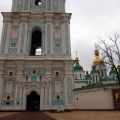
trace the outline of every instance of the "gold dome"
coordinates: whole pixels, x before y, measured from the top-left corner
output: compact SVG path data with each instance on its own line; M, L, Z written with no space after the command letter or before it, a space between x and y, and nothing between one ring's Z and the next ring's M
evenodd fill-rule
M77 57L74 59L77 61L79 61L79 58Z
M99 56L99 50L96 49L95 52L95 60L93 62L93 66L94 66L104 63L104 62Z

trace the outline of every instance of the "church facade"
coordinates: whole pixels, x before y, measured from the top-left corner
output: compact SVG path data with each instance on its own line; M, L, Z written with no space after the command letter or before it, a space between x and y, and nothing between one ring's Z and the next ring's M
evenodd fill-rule
M73 70L74 60L72 60L71 55L70 32L70 22L71 14L65 12L65 0L13 0L12 11L10 12L2 12L3 18L3 24L1 41L0 50L0 110L34 110L32 109L41 110L48 110L55 109L59 107L63 107L67 109L75 109L73 92L74 86L74 77Z

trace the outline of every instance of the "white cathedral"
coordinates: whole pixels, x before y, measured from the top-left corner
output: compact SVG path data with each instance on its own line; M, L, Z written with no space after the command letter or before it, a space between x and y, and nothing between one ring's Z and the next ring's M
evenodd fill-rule
M2 12L3 18L3 26L1 39L0 50L0 110L35 110L33 109L42 110L47 110L56 109L59 107L64 107L64 109L76 109L73 92L74 88L86 87L87 85L95 83L101 83L106 84L106 82L116 82L113 77L117 76L112 72L111 76L106 76L106 71L103 60L99 58L99 52L97 49L95 52L96 56L96 60L94 62L94 66L90 74L84 71L82 66L80 66L78 56L76 59L76 63L71 57L70 31L70 24L71 14L65 12L65 4L66 0L13 0L12 11L10 12ZM99 63L103 63L102 66L99 67Z

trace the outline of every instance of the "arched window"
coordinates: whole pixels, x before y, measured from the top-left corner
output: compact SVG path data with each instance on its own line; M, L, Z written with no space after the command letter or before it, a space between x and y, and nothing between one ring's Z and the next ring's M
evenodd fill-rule
M12 76L13 74L13 72L9 72L9 76Z
M59 72L56 72L56 76L59 76Z
M40 29L38 28L34 28L32 32L31 42L31 46L30 55L33 56L38 55L42 55L42 34Z
M60 99L60 97L61 96L57 95L57 99Z
M28 81L28 76L26 76L26 81Z
M40 75L40 81L42 81L42 77Z
M7 100L10 100L10 96L7 96Z
M81 79L81 75L80 73L80 77Z
M41 0L35 0L35 5L37 6L41 5Z

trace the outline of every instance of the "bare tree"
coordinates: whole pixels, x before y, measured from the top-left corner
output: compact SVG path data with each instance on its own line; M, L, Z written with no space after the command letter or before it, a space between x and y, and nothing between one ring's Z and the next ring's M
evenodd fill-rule
M119 46L120 42L120 34L116 33L112 36L108 37L108 39L103 39L99 37L98 36L99 42L95 44L96 48L98 48L101 52L105 65L111 67L111 66L114 67L114 68L116 72L117 78L119 82L119 86L120 84L120 77L118 69L118 65L120 65L120 49L119 51L120 44Z

